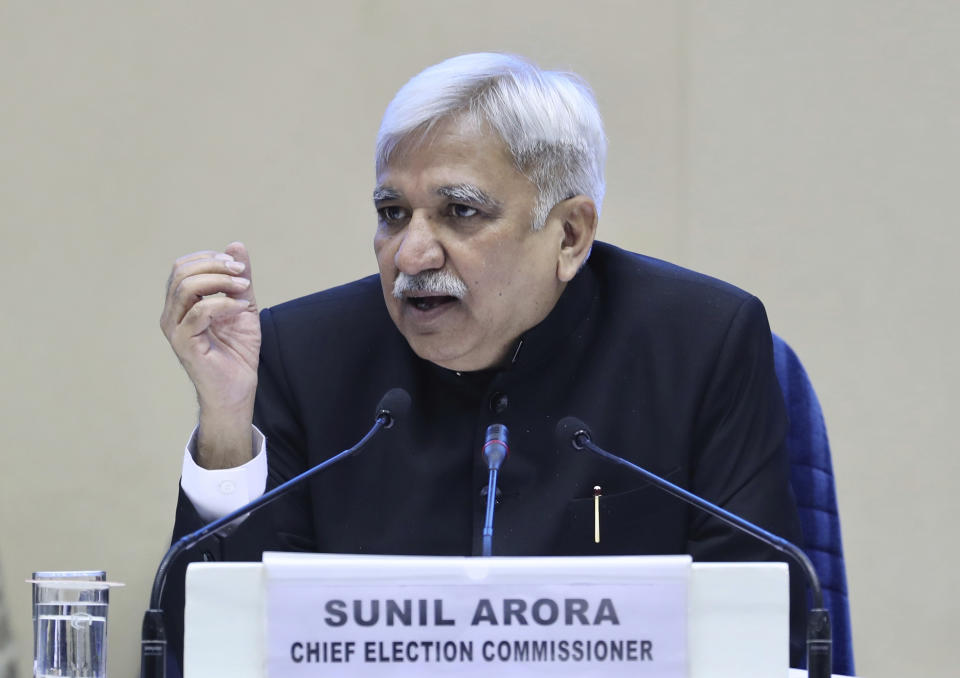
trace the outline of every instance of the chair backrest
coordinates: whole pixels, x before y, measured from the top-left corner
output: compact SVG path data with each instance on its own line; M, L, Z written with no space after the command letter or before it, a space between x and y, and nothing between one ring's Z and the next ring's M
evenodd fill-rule
M854 664L848 595L831 454L821 407L808 377L794 351L781 338L773 334L773 347L776 372L786 404L789 420L787 443L791 464L791 482L798 505L804 540L803 547L820 577L825 604L831 615L833 635L833 672L853 676Z

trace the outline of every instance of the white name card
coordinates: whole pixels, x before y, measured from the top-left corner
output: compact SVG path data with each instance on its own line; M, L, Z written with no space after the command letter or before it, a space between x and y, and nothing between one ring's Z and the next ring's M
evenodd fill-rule
M462 558L265 554L267 635L267 674L269 678L385 676L532 676L687 677L687 599L690 570L689 556L649 557Z

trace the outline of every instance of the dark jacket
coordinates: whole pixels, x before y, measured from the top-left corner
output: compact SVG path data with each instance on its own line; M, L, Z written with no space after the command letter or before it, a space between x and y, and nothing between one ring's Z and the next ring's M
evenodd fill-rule
M761 302L729 284L598 242L585 268L572 280L548 318L523 336L508 367L477 373L456 373L417 358L389 318L377 276L279 305L260 314L263 334L255 422L268 438L269 488L355 443L372 425L375 406L386 391L399 385L412 395L412 411L395 429L381 433L363 453L338 464L311 481L305 490L249 518L228 538L214 538L191 552L191 559L259 560L263 550L310 550L345 553L479 555L488 475L480 453L487 425L500 422L509 428L511 454L501 470L493 547L495 555L583 555L691 553L696 560L781 560L780 553L701 514L621 468L587 452L575 452L555 442L554 427L563 416L576 415L591 427L595 442L788 539L801 539L784 444L787 417L773 367L770 331ZM167 604L174 644L181 642L183 561L171 576ZM803 640L803 588L792 571L792 637L796 646ZM177 537L201 525L189 501L180 494L175 531ZM600 485L601 543L594 543L593 486ZM794 666L802 647L790 650Z

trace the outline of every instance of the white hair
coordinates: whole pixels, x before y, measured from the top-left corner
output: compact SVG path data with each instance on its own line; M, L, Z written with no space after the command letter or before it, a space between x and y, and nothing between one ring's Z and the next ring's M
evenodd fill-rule
M538 187L539 195L533 217L533 229L542 229L549 211L560 201L582 194L591 198L600 211L605 190L604 173L606 142L601 118L592 91L582 79L572 73L542 70L527 60L512 55L493 53L478 53L457 56L430 67L415 76L400 89L387 107L377 136L375 160L378 175L385 169L398 145L415 134L425 135L439 121L463 114L477 123L485 123L498 133L508 148L519 171Z

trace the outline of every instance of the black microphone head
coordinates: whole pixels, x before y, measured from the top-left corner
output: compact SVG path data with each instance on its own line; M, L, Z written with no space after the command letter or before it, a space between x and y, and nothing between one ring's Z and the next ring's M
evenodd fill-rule
M391 428L395 424L397 420L406 416L409 411L411 404L411 398L407 391L401 388L394 388L386 392L377 405L375 412L375 419L383 419L384 423L384 428Z
M571 446L577 450L582 450L584 446L583 441L592 439L592 435L586 424L576 417L568 416L560 420L555 429L555 434L558 444L562 448L567 446Z

